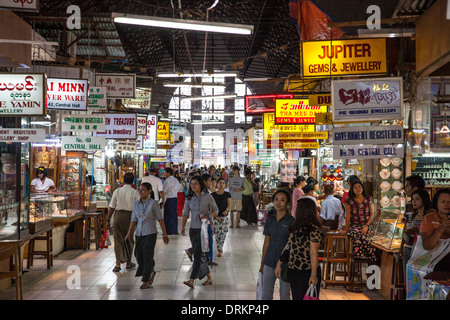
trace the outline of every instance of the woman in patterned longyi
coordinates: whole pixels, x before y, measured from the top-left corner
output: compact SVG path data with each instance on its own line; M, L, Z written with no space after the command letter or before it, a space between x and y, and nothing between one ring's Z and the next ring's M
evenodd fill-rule
M346 215L346 225L345 230L342 230L343 233L348 233L353 246L353 255L357 257L362 257L369 258L372 262L376 262L375 247L370 244L370 239L374 231L371 225L374 218L374 207L373 198L365 193L364 187L361 181L353 182L349 191L349 195L345 201Z

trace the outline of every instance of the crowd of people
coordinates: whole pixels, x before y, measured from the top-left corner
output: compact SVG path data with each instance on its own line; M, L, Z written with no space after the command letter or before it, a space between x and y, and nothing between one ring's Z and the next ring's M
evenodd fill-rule
M212 285L213 281L208 265L214 265L202 248L201 231L203 223L209 223L208 227L214 230L214 237L218 258L223 255L224 246L229 228L241 228L240 221L244 220L250 226L258 223L257 209L260 205L261 182L249 168L245 169L243 175L241 166L236 165L231 168L192 168L186 172L170 168L164 168L164 181L158 177L158 170L152 169L143 179L137 191L129 186L134 178L131 173L124 176L124 186L114 192L107 218L108 228L111 217L115 212L114 231L116 265L113 271L120 271L123 262L128 270L136 267L131 261L133 246L138 266L136 276L142 277L142 288L150 288L155 275L153 258L157 232L156 223L159 222L165 244L169 242L169 235L178 234L178 216L182 217L181 235L189 235L191 247L186 249L186 253L193 264L190 276L183 284L194 288L195 280L207 277L203 285ZM321 274L319 259L319 247L325 236L324 230L336 230L349 236L352 244L352 256L369 258L374 264L380 264L377 252L370 240L375 230L374 222L376 215L373 197L366 192L364 184L357 175L347 178L347 188L343 194L336 194L332 186L326 185L320 194L317 179L300 176L294 181L292 188L280 188L273 193L271 209L268 213L263 230L264 239L260 271L263 277L263 288L262 299L272 300L276 279L279 279L280 299L302 299L311 284L320 290ZM405 179L405 193L411 199L404 216L405 227L402 249L405 267L420 233L424 248L430 250L435 247L440 239L450 238L450 188L438 190L432 201L425 187L425 183L422 177L414 175ZM435 269L439 270L450 264L448 254ZM190 218L190 226L187 234L185 229ZM136 245L132 236L136 235Z

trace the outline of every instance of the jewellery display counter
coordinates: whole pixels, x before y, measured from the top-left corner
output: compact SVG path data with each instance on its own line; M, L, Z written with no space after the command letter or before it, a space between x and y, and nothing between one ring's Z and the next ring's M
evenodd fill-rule
M54 210L53 196L49 196L48 194L38 193L32 193L30 196L30 207L29 226L30 234L34 234L46 229L52 226L52 214Z
M86 161L87 154L83 152L67 152L65 156L61 156L60 166L59 181L59 189L67 191L84 191L86 173L85 175Z
M399 158L383 158L378 161L378 169L379 203L382 210L393 212L400 214L402 193L404 189L403 176L403 161Z
M382 209L375 231L374 235L372 239L372 244L380 249L394 252L400 249L403 234L404 224L402 221L403 215L404 214L383 210Z
M52 144L33 144L30 155L31 160L30 173L30 181L36 178L36 169L42 166L46 168L47 172L47 177L51 179L56 183L58 180L58 160L59 148Z
M28 203L29 199L26 195L27 191L26 182L27 181L25 156L28 152L26 144L14 143L8 144L4 143L0 143L0 240L17 240L27 238L29 233L28 227L29 219Z

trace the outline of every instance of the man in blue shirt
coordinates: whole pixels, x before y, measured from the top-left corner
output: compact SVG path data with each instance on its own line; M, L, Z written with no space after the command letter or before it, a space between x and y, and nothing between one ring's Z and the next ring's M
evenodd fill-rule
M319 216L319 219L322 225L330 227L330 230L338 230L338 224L339 218L343 213L343 209L340 200L333 196L333 186L327 184L324 188L324 192L326 197L324 201L322 202L321 207L321 212Z

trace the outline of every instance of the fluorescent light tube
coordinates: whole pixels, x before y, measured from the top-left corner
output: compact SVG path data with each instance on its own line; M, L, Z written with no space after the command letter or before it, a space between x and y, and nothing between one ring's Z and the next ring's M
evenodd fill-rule
M138 15L118 13L112 12L112 20L117 23L129 24L145 26L166 28L210 32L227 33L245 35L251 35L254 29L252 25L234 24L226 23L210 22L194 20L176 19L159 17Z
M181 97L181 100L185 100L192 101L198 100L215 99L226 99L235 98L238 96L235 94L224 94L226 95L221 95L203 96L193 96Z
M204 83L203 84L195 83L179 82L181 83L164 83L164 87L176 87L174 88L181 87L185 87L200 88L204 87L213 88L217 87L218 88L223 88L227 86L224 84Z
M209 112L203 112L205 113L198 112L194 112L196 113L192 113L192 115L197 116L205 116L212 115L217 116L215 115L226 116L233 116L236 114L234 113L229 113L213 112L215 113Z
M197 77L215 77L213 76L222 77L237 77L237 72L225 72L221 73L219 72L215 72L211 74L209 74L205 71L204 73L173 73L175 72L169 73L159 73L158 72L157 77L164 78L176 78Z

